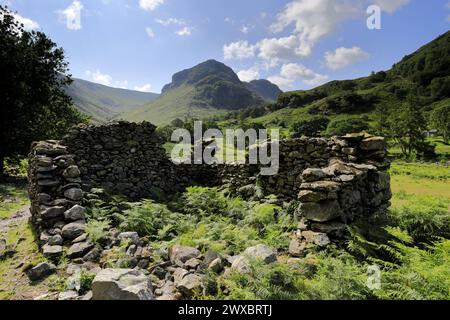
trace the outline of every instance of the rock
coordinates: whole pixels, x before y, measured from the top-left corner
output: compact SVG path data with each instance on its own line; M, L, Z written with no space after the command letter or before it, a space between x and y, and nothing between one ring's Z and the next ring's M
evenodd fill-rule
M277 256L275 250L265 245L261 244L260 244L253 247L250 247L245 250L243 254L252 258L258 259L263 261L264 263L268 264L277 261Z
M149 278L139 271L130 269L104 269L95 276L92 285L92 300L154 300L152 284Z
M60 185L61 182L59 180L51 179L46 179L42 180L38 180L37 185L43 187L55 187L59 185Z
M94 248L90 250L87 254L83 256L83 260L89 262L98 262L101 256L101 249L98 247L94 247Z
M382 137L372 137L363 140L360 145L361 149L367 151L372 151L385 150L387 147L385 139Z
M304 170L302 174L302 179L307 182L313 182L321 180L326 177L326 175L321 169L317 169L309 168L305 170Z
M347 227L344 223L336 222L329 222L327 223L312 223L311 226L312 231L328 234L340 238L344 236L347 229Z
M223 266L222 261L220 258L217 258L211 262L208 266L208 269L213 271L214 272L218 274L223 270Z
M74 201L78 201L82 200L83 196L83 193L81 189L77 188L73 188L69 189L64 192L64 196L68 199Z
M198 259L194 258L187 260L186 263L183 265L187 268L192 269L196 269L201 263L202 262Z
M311 220L315 222L326 222L334 219L340 216L341 210L339 203L335 200L327 200L329 201L324 201L316 203L301 203L298 210L300 215L308 220Z
M319 233L311 231L304 231L302 232L302 236L306 241L307 243L314 244L320 246L325 246L331 243L331 242L327 234L323 233Z
M173 274L173 278L175 286L177 286L182 280L185 276L189 274L189 271L186 270L182 268L176 268L176 269Z
M55 235L48 238L48 245L52 246L55 245L62 245L63 243L63 238L58 234Z
M302 202L317 202L328 199L327 198L327 194L321 192L317 192L309 190L303 190L299 192L298 199Z
M202 290L202 279L199 275L195 274L187 274L176 287L182 293L187 297L192 297L192 295L196 292L201 292Z
M6 241L5 239L0 239L0 261L4 257L7 250L7 246Z
M272 249L264 245L260 244L259 245L252 247L247 248L243 253L232 260L231 270L237 271L241 273L248 273L251 271L250 266L251 259L256 259L260 260L266 264L272 263L278 260L277 259L276 252Z
M139 236L137 232L123 232L118 235L118 239L122 241L123 240L127 240L131 242L132 243L138 243L139 241Z
M56 266L50 263L46 262L43 262L39 264L30 269L26 272L28 277L31 281L36 281L41 280L46 277L47 277L52 274L56 271Z
M92 291L88 291L81 299L82 300L86 300L84 301L88 300L92 300L93 296L93 295Z
M67 178L71 179L78 178L80 175L81 174L79 169L77 166L73 165L67 167L65 171L64 170L63 175L67 180Z
M61 216L64 214L65 208L61 206L53 206L55 207L50 207L41 212L41 217L46 220L60 217Z
M306 183L302 183L300 187L301 189L305 189L317 191L334 192L339 191L340 187L338 183L333 181L316 181L318 182Z
M249 273L251 271L250 266L250 262L248 258L248 257L241 256L237 256L233 261L229 270L236 271L240 273L245 274Z
M68 220L74 221L81 220L85 218L85 214L86 210L85 208L79 205L75 205L70 209L64 212L65 219Z
M62 301L69 300L77 300L79 299L79 295L78 295L77 291L71 290L67 291L66 291L59 293L58 298L58 300L64 300Z
M60 245L49 245L47 244L42 247L42 250L44 257L51 259L58 258L62 255L63 251L63 247Z
M200 255L200 251L194 248L190 247L175 245L169 249L169 258L172 263L181 267L183 267L186 261L190 260L188 259L196 258Z
M300 258L305 256L305 254L306 244L298 239L296 238L295 238L291 240L289 246L289 253L292 257L296 257Z
M94 247L94 244L93 244L89 242L79 242L81 243L76 243L72 245L69 249L67 253L68 258L73 259L82 257Z
M211 262L218 258L221 258L219 254L217 252L210 250L208 250L204 255L203 263L207 266L209 266Z
M62 230L62 235L64 239L72 240L75 239L85 233L85 222L84 220L81 220L65 225Z
M72 243L73 244L86 241L88 237L88 234L87 233L83 233L83 234L73 240Z

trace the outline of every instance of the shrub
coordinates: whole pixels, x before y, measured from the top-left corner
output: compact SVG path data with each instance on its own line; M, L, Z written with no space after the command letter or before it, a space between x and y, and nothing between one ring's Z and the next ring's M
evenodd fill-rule
M327 117L320 116L316 116L309 119L302 120L294 123L291 127L291 131L294 138L304 136L309 136L314 137L320 135L321 131L326 129L330 121Z
M95 243L97 243L108 236L108 231L110 228L110 221L108 220L98 221L100 220L88 220L87 224L86 225L86 230L91 241Z
M227 212L227 203L226 199L223 194L218 192L216 188L193 187L189 187L186 193L183 194L183 211L188 214L191 214L203 216L214 215L214 214L223 215Z
M137 232L142 236L147 236L157 237L159 232L162 230L168 231L168 227L176 224L177 219L177 215L169 210L165 205L157 204L149 200L146 200L141 203L136 204L124 212L122 217L122 221L119 226L120 229L124 231L133 231Z
M358 117L347 117L349 118L344 118L332 120L329 124L326 131L326 135L330 136L339 135L344 135L350 133L357 133L369 130L369 126L367 122Z

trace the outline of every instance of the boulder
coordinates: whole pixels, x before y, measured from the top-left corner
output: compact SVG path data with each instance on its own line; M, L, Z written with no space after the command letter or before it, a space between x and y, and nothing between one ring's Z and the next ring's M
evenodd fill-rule
M289 246L289 253L292 257L296 257L300 258L305 256L305 254L306 244L298 239L296 238L295 238L291 240Z
M202 277L196 274L189 274L184 277L183 278L180 283L176 286L178 290L182 293L187 297L192 297L192 295L196 292L202 291Z
M85 214L86 210L85 208L79 205L76 205L64 212L65 219L67 220L74 221L81 220L85 218Z
M132 243L137 243L139 240L139 236L137 232L123 232L118 235L118 239L122 241L122 240L126 240L131 242Z
M57 218L63 215L65 210L65 208L61 206L53 206L55 207L51 207L47 208L41 212L41 217L46 220L51 219Z
M306 242L310 244L314 244L320 246L325 246L329 244L331 242L327 234L310 231L303 231L302 233L302 237L304 238Z
M326 200L328 197L326 193L311 191L313 190L301 190L298 195L298 199L302 202L318 202L324 200Z
M55 235L48 238L48 245L52 246L57 245L62 245L63 243L63 238L58 234Z
M79 299L79 295L78 295L77 291L71 290L67 290L69 291L66 291L59 293L58 298L58 300L64 301L69 300L77 300Z
M361 142L360 146L362 150L369 151L374 151L385 150L387 146L386 147L386 142L384 138L382 137L371 137L366 139L365 139Z
M46 262L42 262L30 269L26 272L28 277L31 281L37 281L41 280L46 277L47 277L52 274L56 271L56 266L50 263Z
M185 263L189 260L193 258L197 258L200 254L200 251L195 248L183 246L175 245L169 249L169 258L172 263L181 267L183 267Z
M97 274L92 283L92 300L154 300L152 284L149 278L139 271L131 269L104 269Z
M57 258L61 256L63 252L63 247L60 245L51 245L47 244L42 247L42 250L44 257L51 259Z
M83 196L83 193L81 189L77 188L70 188L64 192L64 196L68 199L74 201L78 201L82 200Z
M262 244L255 245L257 246L247 248L244 252L244 256L246 256L260 260L267 264L277 261L277 258L276 251L271 248L267 246Z
M69 259L73 259L82 257L91 250L94 246L95 245L89 242L79 242L81 243L76 243L72 245L69 249L67 253L67 255Z
M85 221L83 220L78 220L80 221L73 222L68 224L63 227L62 231L62 235L64 239L72 240L77 238L83 234L85 233Z
M309 168L305 170L304 170L302 174L302 179L307 182L313 182L321 180L326 177L326 176L325 172L320 169Z
M301 203L298 210L300 215L308 220L311 220L315 222L326 222L334 219L340 216L341 210L339 203L335 200L327 200L329 201L324 201L316 203L310 202L312 203Z
M80 175L81 174L79 169L77 166L73 165L67 167L65 171L64 170L63 175L66 179L69 178L69 179L78 178Z

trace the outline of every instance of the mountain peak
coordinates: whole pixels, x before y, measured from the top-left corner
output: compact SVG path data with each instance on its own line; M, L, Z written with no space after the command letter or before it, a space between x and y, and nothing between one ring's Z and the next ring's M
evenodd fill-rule
M217 77L230 82L236 83L240 82L238 77L231 68L220 62L212 59L210 59L195 66L191 68L183 70L177 73L172 76L172 82L164 86L161 93L164 93L168 91L179 87L185 84L190 85L195 85L207 78L211 76Z

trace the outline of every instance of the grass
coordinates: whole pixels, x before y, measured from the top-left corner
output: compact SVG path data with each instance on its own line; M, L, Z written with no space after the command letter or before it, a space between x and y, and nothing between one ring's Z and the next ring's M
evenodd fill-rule
M31 283L24 272L27 267L32 266L46 260L39 251L32 228L26 221L21 221L9 227L7 233L1 234L0 232L0 237L5 237L8 245L16 246L15 251L17 252L11 257L0 261L0 300L12 299L15 300L26 300L35 298L42 295L56 293L63 289L61 285L64 277L59 274L55 274L40 282Z
M11 217L16 211L25 206L29 204L29 202L26 187L22 185L18 184L4 183L0 185L0 219L6 219Z

